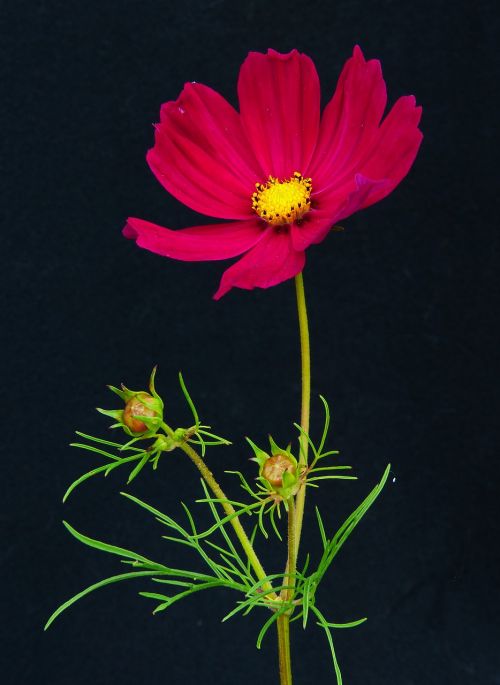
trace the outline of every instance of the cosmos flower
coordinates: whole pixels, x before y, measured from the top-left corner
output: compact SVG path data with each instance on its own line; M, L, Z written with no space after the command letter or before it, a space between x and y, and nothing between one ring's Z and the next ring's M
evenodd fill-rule
M234 287L247 289L271 287L303 271L307 247L322 242L337 222L387 196L409 172L423 137L418 127L421 112L413 96L400 97L383 120L387 97L379 61L366 61L358 45L342 70L334 95L320 117L320 86L313 60L296 50L284 55L270 49L266 54L251 52L242 65L238 81L239 114L219 93L199 83L187 83L177 100L163 104L153 147L147 154L148 165L166 190L192 210L225 222L173 230L136 218L129 218L123 234L154 253L184 261L222 260L244 255L224 272L214 299L218 299Z

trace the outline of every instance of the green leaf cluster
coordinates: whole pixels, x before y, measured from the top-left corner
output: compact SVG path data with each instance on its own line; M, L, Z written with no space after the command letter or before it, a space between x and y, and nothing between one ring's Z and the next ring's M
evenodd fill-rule
M354 627L364 622L366 618L344 623L328 621L317 605L317 592L324 577L343 545L377 498L386 483L390 468L389 464L380 481L344 522L332 537L328 537L320 511L316 508L317 523L323 551L315 567L308 554L302 567L288 571L262 576L241 548L233 542L233 519L246 517L252 519L253 527L249 542L252 549L258 534L268 539L267 520L278 538L282 540L276 516L281 517L280 504L287 510L299 487L318 487L318 482L323 480L356 478L339 472L350 470L351 466L334 464L324 466L324 460L338 455L338 451L325 449L330 425L330 412L326 400L320 396L324 409L324 423L319 443L315 444L308 433L298 424L294 424L300 435L301 460L296 460L291 451L291 444L284 451L270 438L271 456L285 456L293 468L288 480L283 479L283 487L272 486L263 476L265 463L272 457L248 439L260 469L252 487L240 471L227 471L238 476L240 485L251 501L245 502L213 496L202 479L203 496L195 501L203 505L211 520L210 525L201 530L197 527L194 514L186 504L181 502L185 518L180 522L131 494L122 492L122 496L151 514L164 529L163 538L170 543L189 547L198 563L192 568L174 568L152 560L136 552L91 538L78 532L69 523L63 522L67 529L81 543L119 557L128 570L96 582L64 602L48 619L46 629L65 610L90 593L105 586L127 580L148 579L157 587L141 590L140 595L155 602L153 613L163 612L173 604L198 592L214 588L225 588L238 594L234 608L221 619L225 621L237 615L247 615L258 607L266 610L266 617L257 636L256 644L259 649L268 630L283 614L287 614L291 621L301 621L304 630L311 615L326 634L338 683L342 681L334 647L333 633L337 629ZM71 445L104 458L105 463L83 474L70 485L64 496L64 502L74 489L86 480L101 473L105 476L121 466L129 467L128 483L132 482L149 462L155 470L162 455L188 443L197 444L204 456L207 446L231 443L209 431L210 427L201 423L198 412L180 373L180 387L195 422L192 427L172 429L163 420L159 428L120 443L77 432L82 440ZM309 445L312 460L307 464L303 442ZM153 371L150 387L156 398ZM123 388L124 400L133 391Z
M78 532L69 523L63 522L67 529L81 543L119 557L124 565L132 566L133 570L111 576L89 586L62 604L50 617L45 626L46 630L59 615L76 602L97 589L122 581L148 578L155 584L168 587L168 591L140 591L140 595L156 602L153 613L162 612L178 601L198 592L214 588L224 588L237 592L240 596L235 606L221 621L225 621L238 614L247 615L256 608L265 608L270 614L265 620L257 637L256 644L259 649L268 630L284 612L288 613L293 621L301 620L305 629L312 613L316 619L316 624L326 632L338 683L342 682L334 647L332 630L355 627L364 622L366 618L345 623L329 622L316 605L316 594L323 577L343 545L380 493L387 479L390 468L389 464L380 481L363 501L342 524L333 537L328 538L320 512L316 507L317 523L322 542L323 552L316 568L312 571L309 555L301 569L292 574L282 573L271 574L261 579L256 578L247 559L243 558L233 542L227 526L231 517L221 515L218 508L222 501L211 497L203 480L201 481L204 497L196 501L206 504L214 523L205 531L198 531L193 512L182 502L186 522L182 524L156 508L128 493L120 493L135 504L149 512L168 532L161 536L167 541L185 546L195 552L204 570L173 568L152 560L136 552L91 538ZM252 506L234 502L240 506L235 515L253 514ZM267 594L263 589L272 583L274 595ZM283 599L291 588L294 592L292 600ZM257 523L253 528L252 543L259 528Z

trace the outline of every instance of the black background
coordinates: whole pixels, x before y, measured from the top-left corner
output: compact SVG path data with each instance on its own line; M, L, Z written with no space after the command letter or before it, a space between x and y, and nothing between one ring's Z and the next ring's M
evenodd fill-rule
M494 179L498 26L491 2L344 2L264 2L42 1L0 3L3 96L1 108L2 154L4 403L7 407L0 516L5 533L1 556L5 595L0 624L4 682L30 684L233 683L277 683L275 635L269 634L260 652L253 646L263 615L219 623L236 598L217 591L189 599L152 618L150 601L136 595L148 582L114 585L79 602L44 634L42 624L57 605L87 585L121 570L118 560L78 544L59 523L63 517L83 532L176 565L186 557L160 539L161 527L119 495L125 473L86 483L64 506L59 502L67 484L98 461L67 447L75 429L105 435L108 423L92 407L115 405L104 383L144 386L153 364L159 363L158 385L173 425L189 422L175 376L181 368L205 420L236 444L208 453L213 469L241 468L251 477L244 434L262 443L269 431L282 443L291 438L300 400L298 343L292 281L265 291L233 291L216 304L211 299L225 264L179 264L139 250L119 233L128 214L176 228L198 223L200 218L166 194L144 163L161 102L176 98L184 82L194 80L213 86L235 104L238 68L249 50L298 48L316 60L325 102L331 96L341 67L358 41L368 58L381 58L391 103L402 94L414 93L423 107L424 142L411 174L387 200L343 222L347 229L309 250L305 275L313 340L313 395L326 394L335 415L331 442L355 468L360 480L323 487L308 499L320 505L330 530L364 497L390 460L394 469L384 494L340 554L317 597L329 620L343 621L369 615L364 627L336 633L337 650L346 685L499 685L500 675L498 612L500 583L498 451L494 447L495 260L499 248L494 201L499 181ZM198 496L197 473L179 453L164 456L156 474L146 470L130 490L168 513L180 514L179 500ZM324 635L311 623L306 634L295 623L293 657L296 683L335 682ZM267 566L280 571L284 550L261 549ZM317 553L318 533L309 515L304 545ZM313 427L319 428L320 404L315 399ZM224 485L236 496L236 482L224 476Z

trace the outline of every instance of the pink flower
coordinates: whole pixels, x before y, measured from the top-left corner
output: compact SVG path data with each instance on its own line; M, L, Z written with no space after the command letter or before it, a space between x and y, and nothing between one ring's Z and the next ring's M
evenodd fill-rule
M323 241L335 223L387 196L409 172L423 137L418 127L421 112L413 96L401 97L381 122L386 105L386 88L378 60L366 61L358 45L341 72L335 93L320 118L320 86L313 60L295 50L285 55L270 49L267 54L250 53L241 67L238 83L239 113L217 92L199 83L187 83L177 100L163 104L153 147L146 158L157 179L173 196L197 212L229 221L172 231L138 218L129 218L123 233L144 248L167 257L187 261L221 260L244 255L224 272L215 299L219 299L232 288L267 288L295 276L304 268L306 247Z

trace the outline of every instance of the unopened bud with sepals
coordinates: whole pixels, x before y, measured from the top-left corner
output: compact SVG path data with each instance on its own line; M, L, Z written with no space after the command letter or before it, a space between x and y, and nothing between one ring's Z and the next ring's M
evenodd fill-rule
M127 434L133 437L152 437L156 434L163 420L163 413L164 405L162 399L156 392L154 382L156 371L156 366L152 371L149 383L149 392L144 390L136 391L131 390L122 384L120 389L110 385L108 388L122 399L125 404L125 408L113 410L106 410L98 408L99 413L110 416L117 421L110 428L121 427Z
M251 459L259 464L259 474L258 479L265 488L271 493L277 493L284 501L288 500L291 496L295 495L300 485L298 462L290 451L291 445L288 445L286 449L282 449L276 444L271 436L269 436L270 446L270 453L263 451L248 438L246 438L256 455Z

